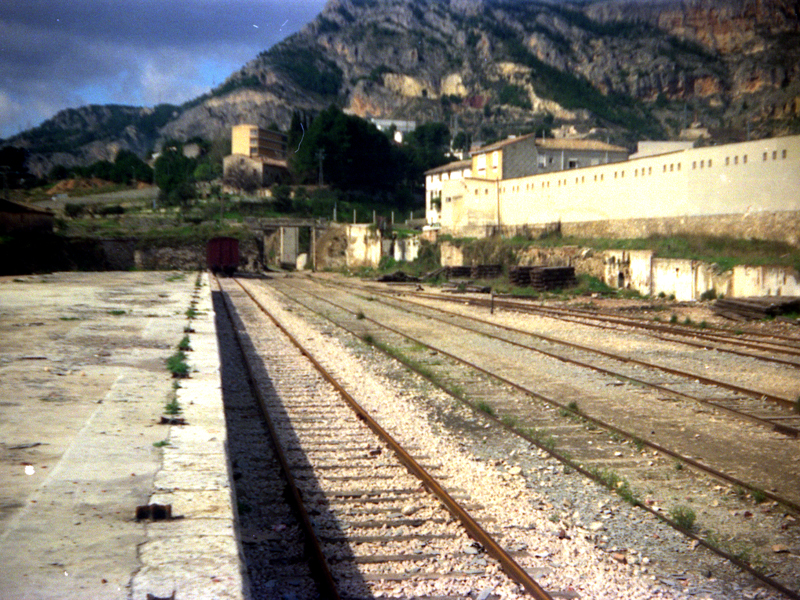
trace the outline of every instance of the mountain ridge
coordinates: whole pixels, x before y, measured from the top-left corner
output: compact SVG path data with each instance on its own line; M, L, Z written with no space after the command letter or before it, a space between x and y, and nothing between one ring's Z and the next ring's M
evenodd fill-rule
M655 3L615 0L563 3L511 0L330 0L318 17L296 33L250 60L215 90L181 106L69 109L34 129L6 141L29 149L32 172L45 173L56 160L78 163L112 157L121 148L140 153L166 139L213 138L227 135L230 126L241 122L288 127L293 111L315 114L334 103L357 116L447 122L483 140L560 125L575 134L592 132L630 146L640 138L674 138L693 120L717 130L717 141L741 139L748 131L760 137L800 131L800 22L795 5L788 0L746 0L735 4L718 0L661 0ZM64 154L37 141L37 129L69 130L69 123L82 120L96 136Z

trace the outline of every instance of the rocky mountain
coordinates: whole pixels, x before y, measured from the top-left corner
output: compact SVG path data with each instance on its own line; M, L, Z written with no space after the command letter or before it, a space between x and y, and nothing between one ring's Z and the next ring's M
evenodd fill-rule
M218 137L227 135L231 125L243 122L288 127L293 111L315 113L334 103L361 117L445 122L481 141L540 128L560 127L571 133L591 133L628 145L641 138L674 138L693 121L711 129L719 141L800 131L800 18L795 0L608 0L573 2L546 0L330 0L320 15L304 29L256 57L209 94L180 107L164 106L153 110L125 107L88 107L60 112L55 118L10 140L31 150L34 170L44 172L51 163L112 157L119 147L140 152L166 138Z

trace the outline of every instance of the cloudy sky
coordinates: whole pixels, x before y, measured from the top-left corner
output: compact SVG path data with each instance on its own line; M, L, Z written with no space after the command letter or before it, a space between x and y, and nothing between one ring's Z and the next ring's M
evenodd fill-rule
M107 103L144 106L166 103L178 104L206 92L259 53L302 27L322 10L326 0L0 0L0 138L5 138L37 125L64 108Z

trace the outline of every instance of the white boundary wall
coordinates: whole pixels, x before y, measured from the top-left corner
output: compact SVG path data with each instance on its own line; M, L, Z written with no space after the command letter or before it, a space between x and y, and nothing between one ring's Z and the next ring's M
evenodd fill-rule
M604 165L498 181L470 178L442 181L441 232L456 235L472 235L481 228L540 225L558 222L578 222L651 218L667 218L793 211L800 211L800 135L740 143L691 149Z

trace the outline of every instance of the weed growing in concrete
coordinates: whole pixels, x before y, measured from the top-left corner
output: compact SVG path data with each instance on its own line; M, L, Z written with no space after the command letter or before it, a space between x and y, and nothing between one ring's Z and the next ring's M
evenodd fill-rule
M359 320L363 320L365 317L365 315L363 311L359 310L356 315L356 319Z
M690 317L687 316L684 320L684 325L690 326L693 325L693 322Z
M177 397L173 397L171 401L165 404L164 413L170 415L174 416L179 414L183 411L177 399Z
M108 313L109 314L113 316L118 316L125 315L127 311L118 309L113 309L115 310L109 310Z
M670 518L682 529L689 531L693 529L696 517L696 516L693 510L687 507L680 505L670 508Z
M189 366L186 362L186 354L182 351L178 351L168 358L166 362L167 368L175 378L187 378L189 375Z
M154 447L159 448L165 447L170 445L170 442L167 440L162 440L160 441L154 442L153 445Z
M75 321L79 320L79 317L60 317L60 320L63 321Z
M760 504L766 500L766 494L763 490L759 489L755 489L751 491L751 495L755 503Z
M373 336L369 334L365 334L362 338L362 340L366 343L370 345L375 345L375 340Z
M198 312L193 305L186 311L185 315L189 320L193 319L197 317L199 313Z
M189 335L185 335L181 340L178 345L178 349L185 352L187 351L191 351Z
M670 318L669 322L672 324L676 324L678 322L678 318L677 314L673 313Z

